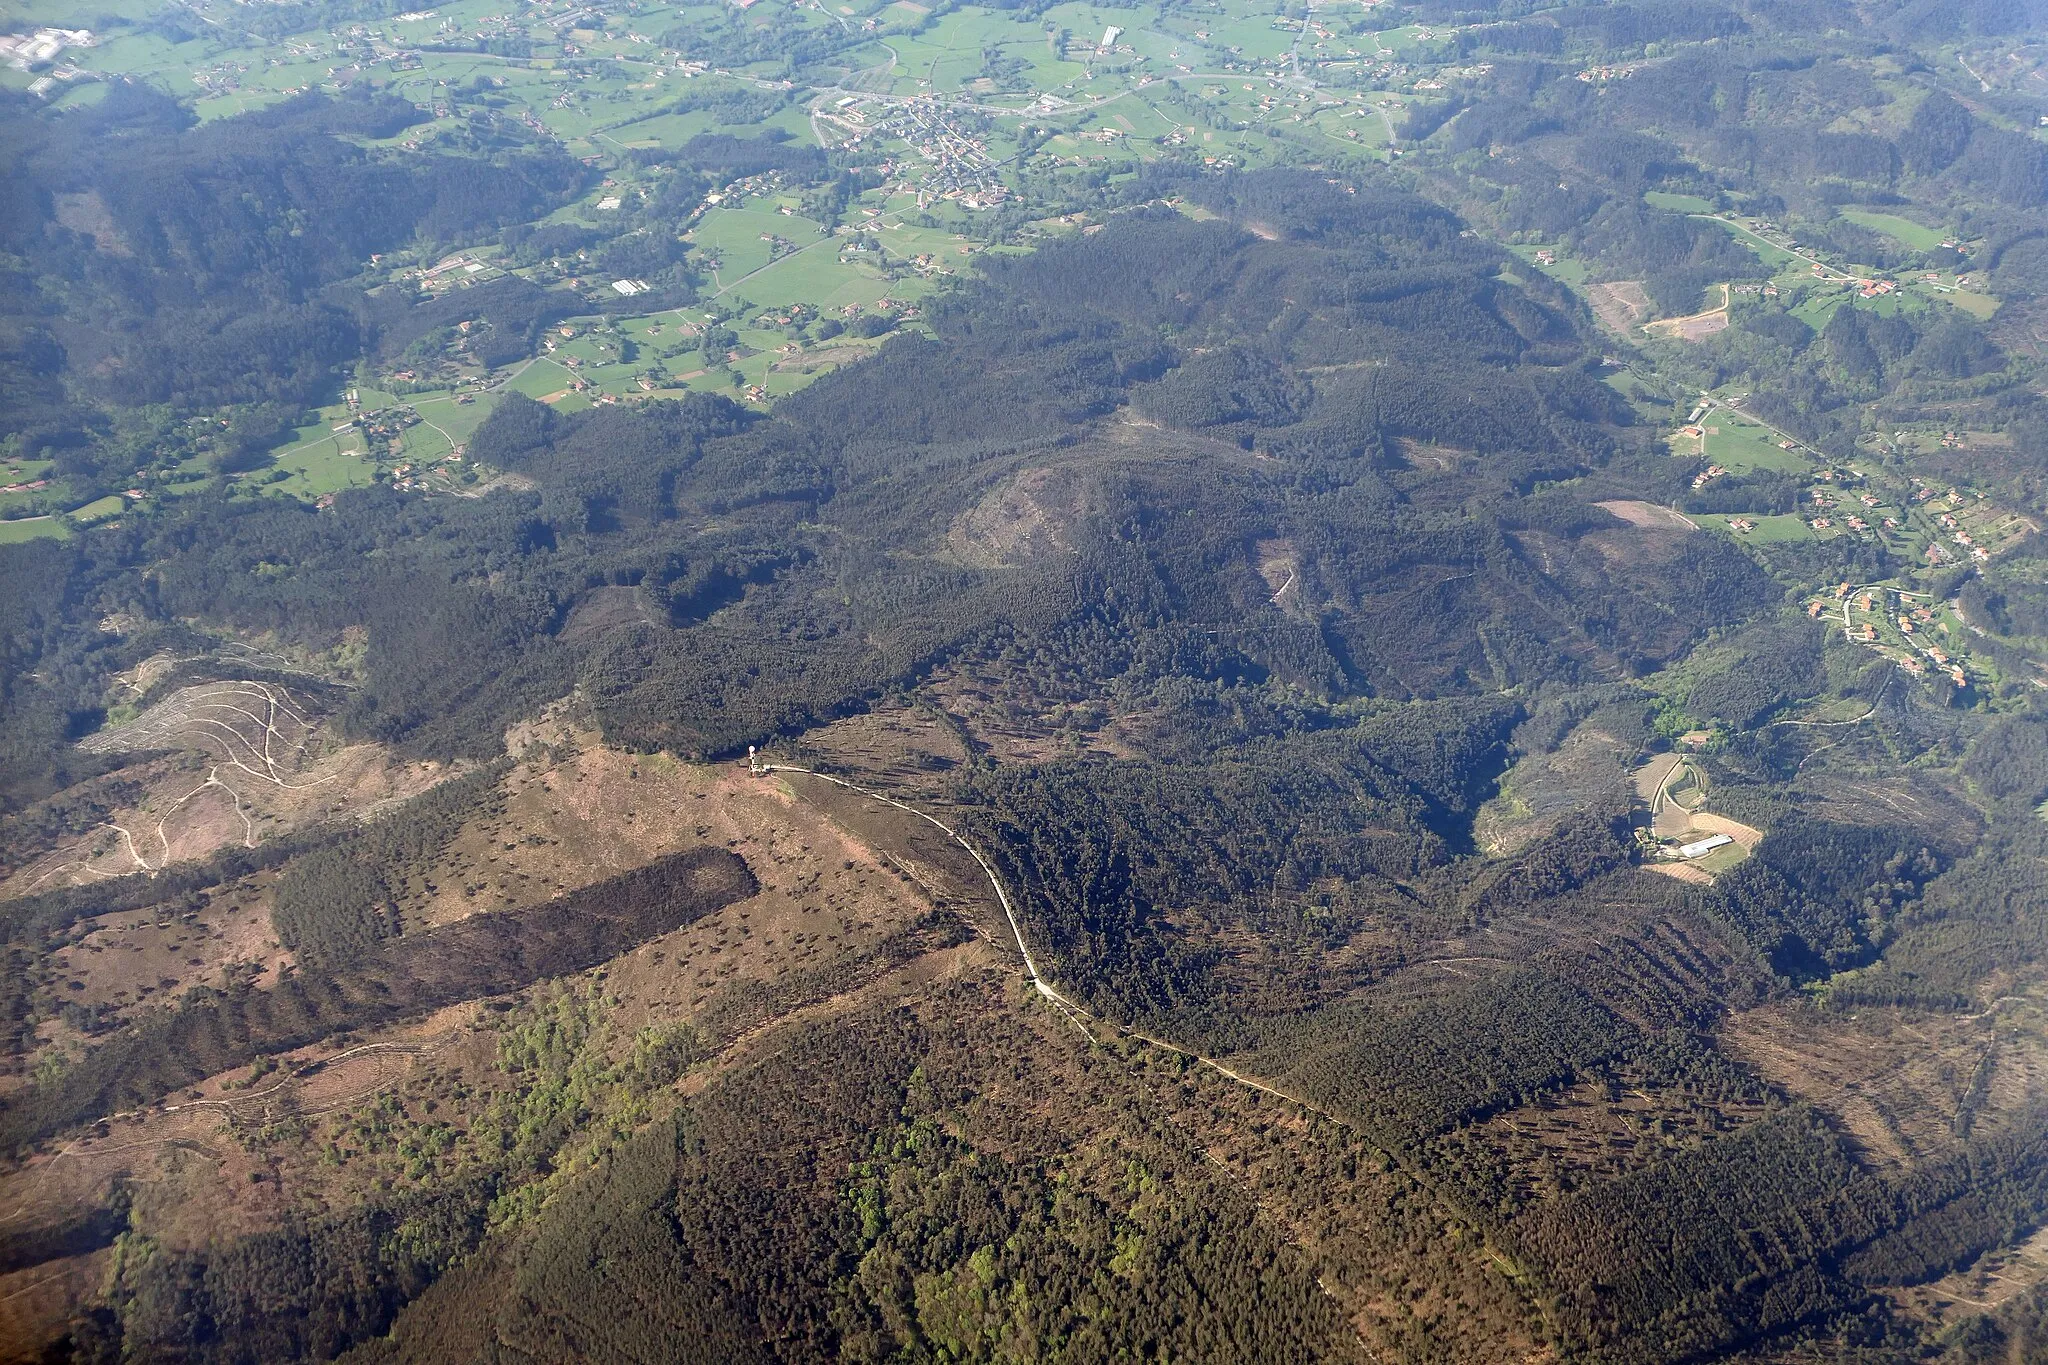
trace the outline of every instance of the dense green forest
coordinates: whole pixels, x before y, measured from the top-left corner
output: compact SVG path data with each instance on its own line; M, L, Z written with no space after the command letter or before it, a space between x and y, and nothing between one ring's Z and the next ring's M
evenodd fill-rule
M1628 407L1586 372L1593 359L1552 303L1499 284L1500 255L1459 236L1452 219L1418 199L1348 195L1312 177L1280 177L1257 191L1167 180L1231 213L1287 226L1279 242L1219 224L1141 213L1075 245L1047 249L933 311L935 338L899 337L859 374L827 377L762 420L716 397L566 417L509 396L473 438L474 457L533 479L535 491L472 502L424 502L380 489L343 494L328 513L272 501L192 499L81 548L43 543L7 547L18 712L16 802L41 794L64 743L89 721L98 676L147 647L149 627L192 615L325 648L352 624L371 628L364 685L345 708L350 727L439 756L485 753L506 710L557 696L579 677L617 741L717 755L833 715L994 632L1061 640L1083 686L1159 669L1191 631L1206 634L1203 683L1291 683L1309 698L1450 696L1552 676L1593 680L1645 669L1745 608L1739 591L1696 599L1672 589L1698 576L1762 583L1751 562L1717 542L1687 542L1619 584L1576 541L1613 520L1571 497L1522 498L1534 483L1639 459ZM934 562L934 534L1008 471L1051 456L1074 487L1076 558L1066 562ZM1295 366L1310 350L1337 363L1382 352L1424 317L1451 340L1432 353L1403 344L1408 373L1371 365L1234 413L1178 412L1172 396L1220 335L1274 336L1263 357L1241 346L1237 365ZM1313 590L1333 608L1315 627L1262 603L1247 544L1288 537L1312 560ZM576 643L559 630L579 595L608 584L636 587L667 625ZM1082 434L1086 421L1125 401L1188 434L1155 455L1132 461ZM1480 455L1472 474L1419 500L1405 495L1404 440L1458 445ZM49 633L48 623L89 600L139 617L140 637L116 642ZM1189 259L1191 289L1119 290L1137 259ZM1531 567L1535 535L1579 565L1571 574Z

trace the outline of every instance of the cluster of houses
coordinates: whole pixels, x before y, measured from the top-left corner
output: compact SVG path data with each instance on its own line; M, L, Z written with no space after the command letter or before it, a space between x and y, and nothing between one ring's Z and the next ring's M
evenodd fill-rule
M1969 679L1961 664L1940 646L1925 638L1928 627L1944 637L1949 634L1948 622L1940 621L1931 606L1912 604L1911 595L1899 590L1895 609L1890 600L1892 590L1879 587L1862 589L1852 605L1864 618L1860 624L1849 625L1845 633L1851 641L1875 648L1880 646L1878 622L1889 617L1908 647L1897 653L1880 648L1879 652L1895 659L1901 669L1914 677L1924 676L1930 663L1959 688L1969 686ZM1818 618L1828 611L1830 603L1822 598L1808 603L1809 618ZM1851 587L1845 582L1835 589L1835 601L1846 601ZM1849 621L1846 603L1843 620Z
M416 281L423 292L432 295L438 295L460 284L480 282L479 277L495 277L498 268L464 254L458 253L433 266L406 272L406 278Z

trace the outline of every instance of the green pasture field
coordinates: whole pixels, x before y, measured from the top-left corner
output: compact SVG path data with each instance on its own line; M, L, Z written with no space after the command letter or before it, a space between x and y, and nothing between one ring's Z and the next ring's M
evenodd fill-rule
M906 258L921 254L930 254L942 260L948 267L956 270L979 250L964 234L941 228L927 228L916 224L902 223L881 229L877 235L887 253ZM963 255L961 247L973 248Z
M1740 843L1731 843L1713 850L1700 858L1692 860L1692 864L1711 875L1718 875L1748 860L1751 855Z
M300 447L309 447L319 443L337 439L332 429L334 425L352 419L345 404L337 403L318 410L319 420L295 430L278 449L271 452L275 456ZM359 433L352 432L341 438L344 442L353 442L356 449L360 449L362 444Z
M359 454L350 453L342 441L331 436L328 440L294 448L278 454L269 470L257 471L258 480L270 478L275 471L283 470L287 477L262 484L263 491L306 498L312 498L373 482L376 465Z
M54 110L72 111L87 108L105 98L109 86L102 82L91 80L80 80L72 83L49 100L49 107ZM10 76L18 74L9 71Z
M643 359L627 364L605 356L582 338L558 348L551 357L559 368L588 383L600 386L605 392L618 392L643 370L649 362ZM573 367L566 362L573 358L581 363Z
M661 113L656 109L635 115L632 119L598 129L592 137L612 147L634 148L653 146L676 147L701 134L723 131L736 131L728 126L717 124L711 112L701 110L684 113Z
M763 233L773 234L802 247L821 241L821 227L813 220L751 208L728 208L720 205L703 215L689 235L700 248L717 251L720 261L718 268L709 275L719 292L733 288L743 278L770 263L770 244L760 239Z
M1812 529L1797 515L1750 516L1746 519L1755 523L1754 529L1746 533L1739 533L1730 529L1727 524L1736 514L1693 514L1692 519L1703 528L1712 528L1724 531L1739 541L1767 544L1813 540L1817 538Z
M585 331L573 339L560 342L551 356L566 367L569 359L574 358L585 372L595 368L607 367L619 363L620 349L615 339Z
M887 41L899 60L891 75L892 88L901 94L917 91L956 93L978 78L986 65L985 50L997 50L1005 57L1028 63L1033 83L1042 87L1078 80L1087 72L1085 63L1056 59L1048 47L1043 27L988 10L965 8L946 13L916 33ZM1100 29L1084 40L1082 29L1074 28L1070 48L1100 36Z
M71 534L70 525L61 518L52 515L29 519L0 520L0 544L15 544L43 538L64 539Z
M694 333L697 321L697 312L687 307L657 313L637 315L615 319L618 329L641 348L643 357L662 347L683 343L695 346Z
M1176 120L1144 99L1134 90L1097 108L1085 127L1089 129L1112 129L1130 139L1149 140L1165 136L1181 126Z
M1275 27L1272 11L1258 13L1218 17L1196 26L1209 33L1207 47L1215 58L1229 56L1241 61L1273 62L1291 51L1299 34L1298 21L1285 28Z
M1534 245L1510 245L1509 251L1531 267L1575 289L1584 286L1589 270L1585 263L1562 253L1552 265L1541 265L1534 259L1539 250L1559 251L1559 248Z
M1832 315L1841 307L1852 306L1882 316L1923 312L1928 306L1927 296L1917 292L1905 291L1870 299L1860 298L1852 286L1842 284L1813 289L1806 299L1789 311L1817 331L1825 327Z
M455 394L442 397L414 396L413 405L425 421L430 421L443 430L456 443L466 443L473 432L485 419L497 402L497 394L487 392L474 395L475 402L463 404Z
M1928 227L1899 216L1856 209L1845 209L1838 212L1840 218L1891 237L1914 250L1930 250L1938 246L1947 236L1944 231Z
M193 70L213 66L232 50L221 40L202 37L176 44L160 34L129 29L109 32L91 49L71 51L67 53L81 67L92 71L152 78L173 95L187 97L198 94L199 88L190 77Z
M119 515L128 504L129 500L118 494L110 494L73 509L67 514L79 525L88 525L107 520Z
M74 27L80 22L80 7L72 0L5 0L0 6L0 29L10 32L49 26ZM116 18L135 23L143 21L160 8L159 0L106 0L93 6L91 12L102 23Z
M923 280L891 281L871 266L839 258L831 243L821 243L815 247L790 254L745 281L727 296L757 307L785 307L799 302L825 313L835 313L846 304L858 304L866 308L883 297L908 298L929 290Z
M0 459L0 477L8 483L41 479L47 477L55 464L52 460L28 458L24 459Z
M421 409L415 399L415 410L420 412L422 420L416 425L404 431L396 445L396 457L402 461L422 462L437 460L451 453L458 440L438 419L441 414L436 407Z
M1760 469L1800 473L1812 467L1811 462L1795 451L1782 450L1777 443L1780 439L1766 428L1736 418L1724 408L1706 415L1702 427L1710 429L1704 438L1704 455L1712 462L1740 474Z
M1356 102L1322 107L1306 124L1327 137L1345 146L1375 149L1388 145L1390 131L1387 120L1372 105Z
M1815 291L1790 310L1791 315L1800 319L1817 332L1823 328L1836 310L1846 303L1847 299L1840 291L1832 290Z
M1957 308L1980 320L1988 320L1998 312L2002 302L1997 296L1981 292L1951 289L1934 289L1922 282L1917 291L1922 295Z
M280 102L287 97L279 93L258 88L238 90L215 97L204 98L193 101L191 107L202 123L251 113Z
M1652 190L1644 192L1643 199L1651 207L1668 211L1700 215L1711 215L1715 207L1712 201L1697 196Z
M1636 376L1626 371L1618 371L1604 377L1602 382L1625 398L1634 408L1642 420L1652 423L1661 423L1669 419L1670 402L1667 397L1646 388Z
M524 365L505 386L509 390L531 398L540 399L562 390L567 390L575 377L573 373L546 356L541 356Z

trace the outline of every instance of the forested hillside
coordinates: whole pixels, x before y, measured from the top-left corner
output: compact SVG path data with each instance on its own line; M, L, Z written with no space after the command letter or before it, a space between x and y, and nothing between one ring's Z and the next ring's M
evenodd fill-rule
M158 454L155 442L193 439L183 419L224 409L235 413L226 439L213 443L219 469L245 469L328 395L334 366L352 362L382 331L404 329L405 319L366 314L344 286L372 256L423 237L455 245L540 216L580 186L584 169L538 147L487 161L458 156L406 163L361 147L355 139L389 139L420 119L411 102L378 94L336 101L312 94L248 117L195 128L189 111L145 85L122 83L87 114L52 123L17 103L0 110L14 193L0 240L12 263L0 329L7 375L4 420L19 456L52 455L85 486L109 486Z
M0 459L0 1361L136 1361L1349 1361L1987 1365L2039 1357L2048 1313L2048 550L2042 18L1996 0L1323 6L793 5L194 4L21 38L0 81Z

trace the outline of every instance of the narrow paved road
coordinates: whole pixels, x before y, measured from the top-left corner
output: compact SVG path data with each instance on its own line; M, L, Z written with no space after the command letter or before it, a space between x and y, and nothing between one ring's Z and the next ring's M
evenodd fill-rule
M1732 220L1723 218L1716 214L1690 214L1691 218L1718 223L1772 250L1776 250L1808 263L1824 272L1823 278L1841 282L1853 281L1858 278L1826 263L1811 255L1770 240Z

